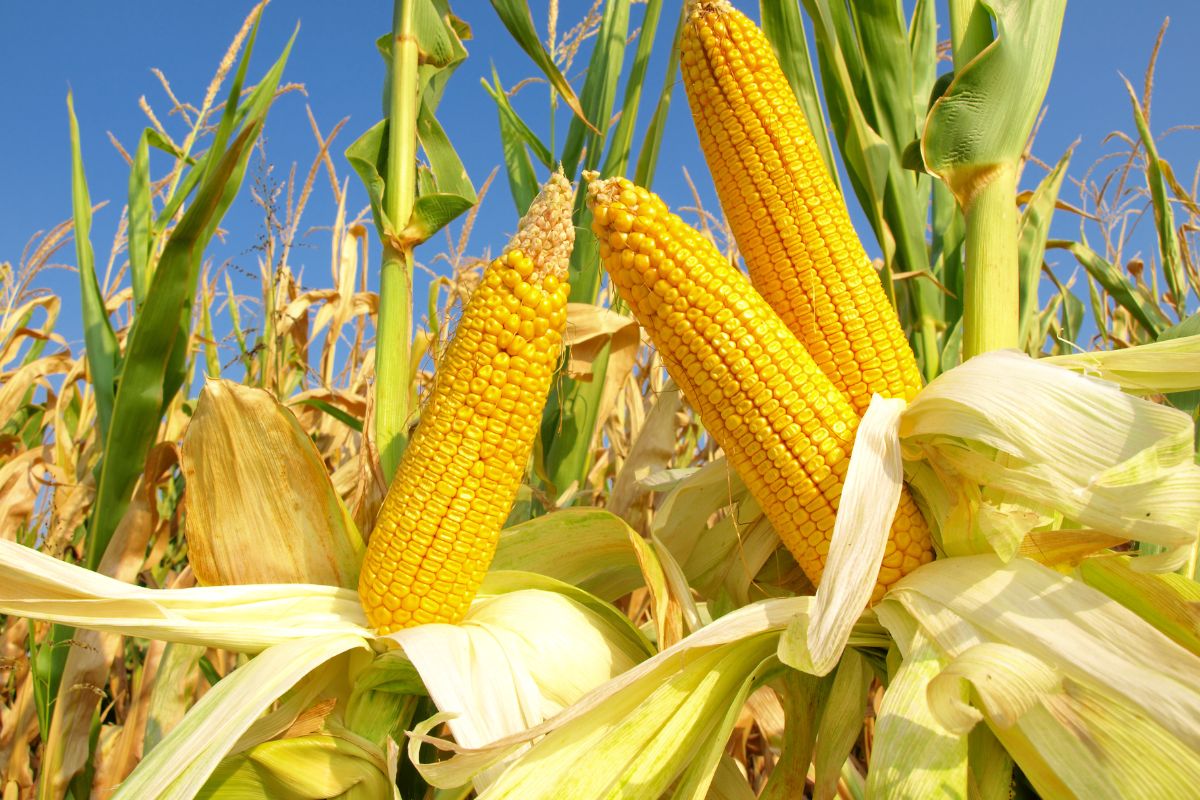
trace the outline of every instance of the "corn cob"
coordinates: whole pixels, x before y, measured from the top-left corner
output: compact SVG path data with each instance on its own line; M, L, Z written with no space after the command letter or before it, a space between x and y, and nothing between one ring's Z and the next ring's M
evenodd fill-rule
M859 416L770 306L710 242L670 212L658 197L622 178L591 182L588 192L601 258L615 286L649 334L669 370L766 513L782 540L815 586L820 581ZM903 492L872 600L878 600L893 582L933 557L928 529L909 493Z
M853 228L842 197L825 166L804 115L764 33L725 0L693 0L681 42L681 68L699 138L719 196L754 286L802 342L819 366L862 415L874 393L911 400L923 385L916 361L894 311Z
M500 529L509 513L529 457L565 332L568 287L565 276L574 237L571 187L560 173L550 179L523 219L503 255L490 263L464 310L453 339L437 365L434 387L380 510L361 571L359 593L370 623L382 633L430 622L461 622L493 558Z

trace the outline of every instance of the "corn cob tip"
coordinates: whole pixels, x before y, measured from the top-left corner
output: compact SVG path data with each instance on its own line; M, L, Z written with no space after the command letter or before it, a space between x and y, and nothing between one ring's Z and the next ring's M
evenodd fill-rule
M594 210L597 205L603 206L616 202L622 202L627 209L631 210L637 207L637 187L626 178L618 176L601 180L589 179L587 202L589 208ZM621 198L624 191L626 193L625 197Z
M687 0L686 8L685 12L686 18L690 21L704 13L727 12L732 10L732 7L728 0Z
M570 183L560 169L548 179L520 222L516 233L505 248L504 253L519 251L532 263L533 269L530 278L539 281L550 275L560 278L565 277L574 241L574 227L571 219L573 194Z

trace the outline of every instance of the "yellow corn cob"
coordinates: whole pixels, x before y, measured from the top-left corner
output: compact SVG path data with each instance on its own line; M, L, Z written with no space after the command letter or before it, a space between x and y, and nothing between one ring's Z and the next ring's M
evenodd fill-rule
M664 362L771 521L782 540L815 586L821 578L859 416L780 318L737 270L706 240L674 214L656 196L622 178L592 182L587 193L603 263L618 290L649 334ZM910 495L904 490L872 600L878 600L891 584L932 557L929 531Z
M851 223L843 198L825 167L805 117L764 33L725 0L693 0L681 42L681 66L696 128L723 207L755 287L809 351L815 361L862 415L874 393L911 400L923 385L916 361L893 309Z
M490 263L464 310L453 339L438 364L433 389L380 510L361 571L359 594L371 624L382 633L430 622L461 622L492 560L501 527L509 513L527 463L562 344L568 292L566 272L574 237L571 187L561 173L551 178L527 213L502 256Z

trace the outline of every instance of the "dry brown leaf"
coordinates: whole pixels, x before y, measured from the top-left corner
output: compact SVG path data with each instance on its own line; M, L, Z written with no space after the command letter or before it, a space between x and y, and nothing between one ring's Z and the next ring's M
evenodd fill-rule
M1103 550L1129 541L1128 537L1117 537L1094 530L1064 529L1063 530L1037 531L1027 534L1018 550L1018 555L1032 559L1052 568L1075 567L1087 556Z
M55 354L43 357L27 364L10 373L0 374L0 420L8 420L18 411L23 404L27 392L34 386L43 382L48 376L66 373L74 366L74 360L67 350Z
M142 757L146 728L149 716L150 700L166 643L157 640L149 642L141 670L137 673L132 690L132 696L123 725L112 733L112 740L104 751L104 756L97 759L97 768L93 779L92 797L104 800L111 795L119 783L127 777Z
M183 469L188 488L186 526L191 567L202 584L280 583L303 582L355 588L364 545L344 507L331 486L320 454L293 415L267 392L226 381L207 382L182 445Z
M30 762L31 751L29 744L37 737L38 725L34 697L32 673L28 672L18 685L13 703L9 706L0 708L0 773L9 783L5 786L17 786L21 797L32 797L33 774Z
M31 450L23 451L0 467L0 540L16 541L18 532L25 527L34 511L37 497L44 486L46 448L39 447Z
M638 483L648 475L668 467L673 457L677 439L677 415L682 406L680 393L672 381L656 397L635 440L628 456L618 472L607 506L613 513L623 517L632 525L638 514L635 504L644 499L648 492Z
M121 651L124 638L120 635L80 629L70 645L45 745L40 780L46 784L49 797L63 797L69 783L85 765L89 756L89 733L91 721L109 678L111 665ZM168 468L169 461L152 457L147 459L147 469L136 487L129 507L121 520L100 561L98 572L126 583L134 582L143 565L147 543L156 521L156 488Z

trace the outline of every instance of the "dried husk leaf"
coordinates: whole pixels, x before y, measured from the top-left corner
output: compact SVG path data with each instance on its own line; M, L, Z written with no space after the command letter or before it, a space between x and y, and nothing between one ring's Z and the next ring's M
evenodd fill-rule
M306 583L355 588L364 546L353 521L332 487L320 455L293 415L268 393L226 381L207 382L183 444L183 469L188 488L187 534L191 566L201 584Z

